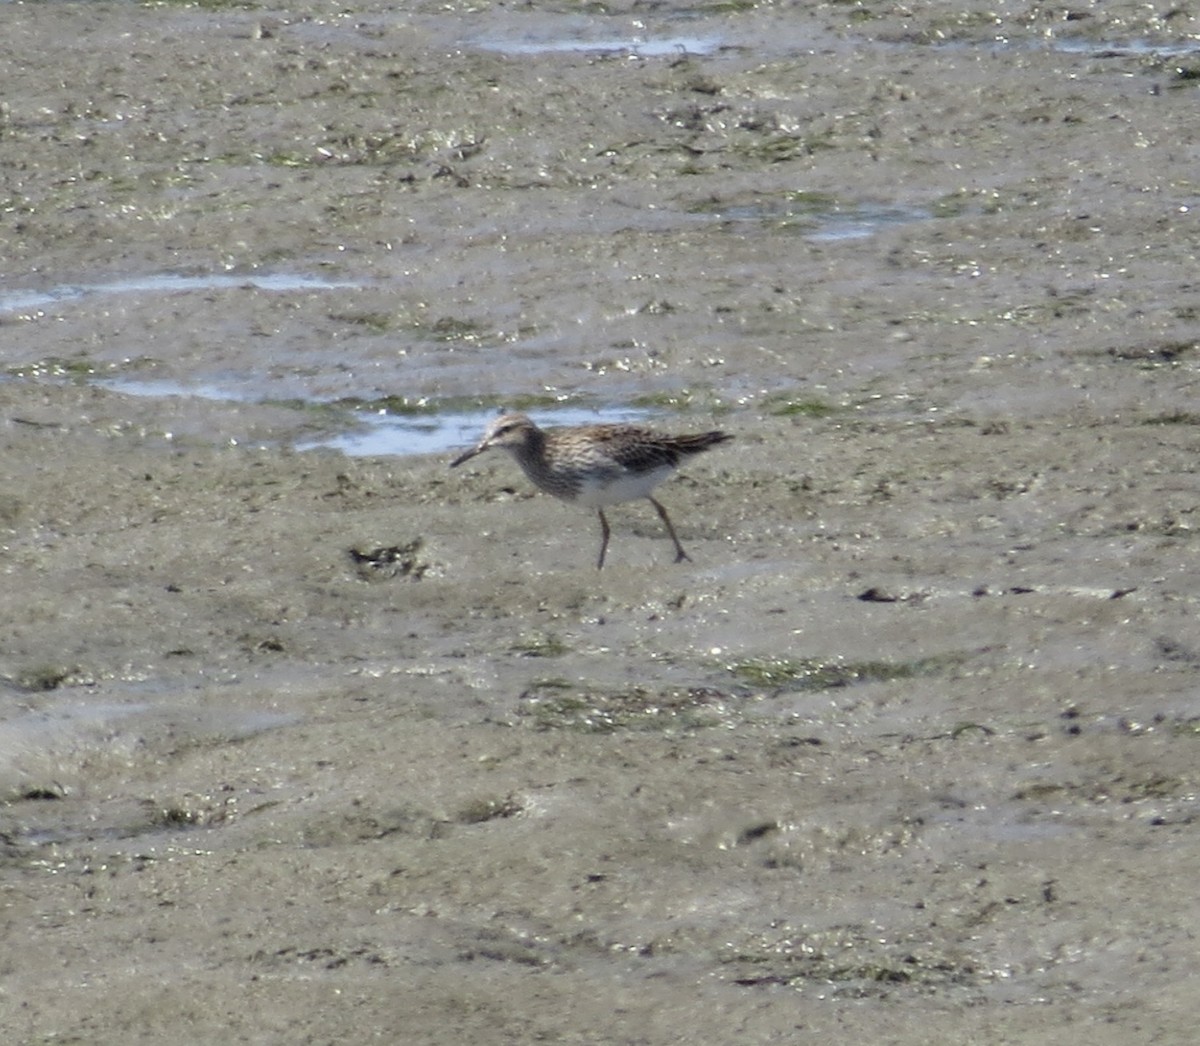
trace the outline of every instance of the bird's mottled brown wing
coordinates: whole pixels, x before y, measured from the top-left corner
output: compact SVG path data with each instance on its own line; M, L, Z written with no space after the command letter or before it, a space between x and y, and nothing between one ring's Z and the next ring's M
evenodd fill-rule
M717 431L696 434L670 435L639 427L620 425L603 425L593 427L590 431L603 453L623 467L637 471L647 471L662 466L676 467L683 459L732 438L727 434Z

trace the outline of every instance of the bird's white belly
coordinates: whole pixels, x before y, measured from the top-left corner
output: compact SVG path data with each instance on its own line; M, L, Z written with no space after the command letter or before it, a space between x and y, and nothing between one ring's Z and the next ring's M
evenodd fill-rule
M674 470L672 466L663 465L643 473L627 471L615 477L605 477L585 478L578 494L573 500L577 503L590 508L598 508L608 505L648 497L656 486L670 476Z

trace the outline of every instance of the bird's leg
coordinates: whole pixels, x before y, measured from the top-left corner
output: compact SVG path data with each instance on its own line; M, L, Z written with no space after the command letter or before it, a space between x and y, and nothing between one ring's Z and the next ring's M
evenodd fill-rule
M597 570L602 569L605 560L605 556L610 535L610 530L608 522L602 509L597 509L602 529L602 541L597 564Z
M674 543L677 555L675 561L676 563L686 560L690 561L690 558L684 550L678 538L664 506L651 496L646 497L653 504L666 527L671 538Z

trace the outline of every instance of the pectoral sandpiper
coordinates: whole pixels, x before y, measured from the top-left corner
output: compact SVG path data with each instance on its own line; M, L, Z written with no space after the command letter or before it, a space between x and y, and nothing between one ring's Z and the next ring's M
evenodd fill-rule
M501 448L513 456L528 478L540 489L556 497L597 509L603 535L596 568L603 568L611 530L603 506L643 498L652 502L676 547L676 562L691 558L685 553L664 506L650 492L674 472L684 459L733 438L719 431L674 436L627 424L601 424L544 430L523 414L510 413L494 419L477 445L450 462L453 468L491 448Z

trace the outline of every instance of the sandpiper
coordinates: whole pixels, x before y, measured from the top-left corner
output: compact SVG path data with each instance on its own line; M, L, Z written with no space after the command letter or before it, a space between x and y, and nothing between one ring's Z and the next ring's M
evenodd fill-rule
M477 445L450 462L452 468L491 448L508 450L535 486L561 499L597 509L603 536L596 568L603 568L610 532L603 506L643 498L651 501L665 525L676 549L676 562L688 559L664 506L652 496L651 490L674 472L682 460L732 438L721 430L674 436L627 424L601 424L544 430L522 413L502 414L491 423Z

